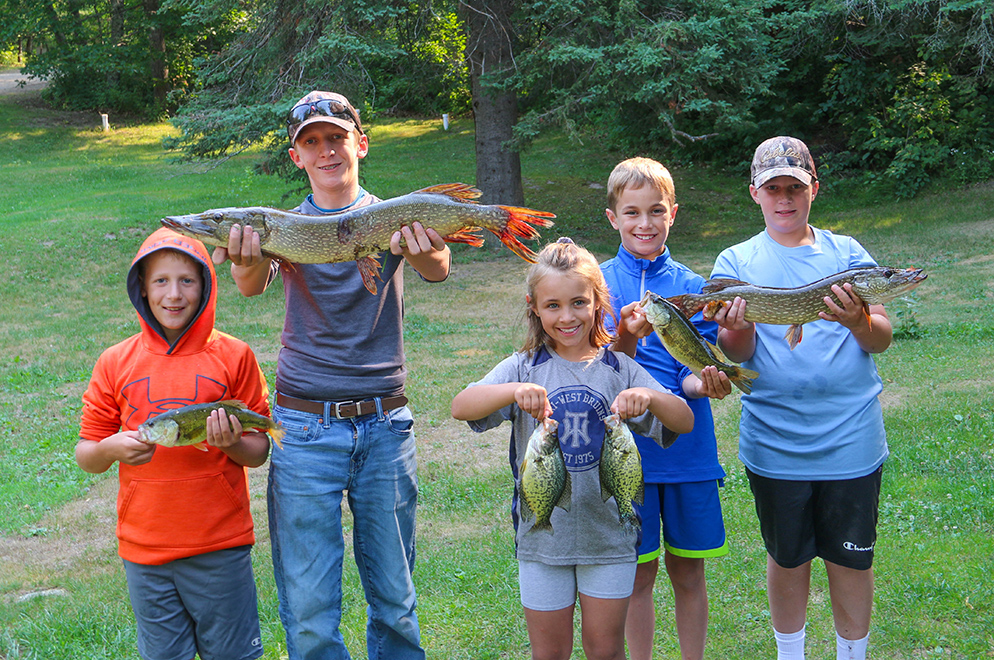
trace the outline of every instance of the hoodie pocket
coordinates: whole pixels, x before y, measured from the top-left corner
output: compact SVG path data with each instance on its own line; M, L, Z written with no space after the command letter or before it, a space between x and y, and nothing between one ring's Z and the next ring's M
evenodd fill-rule
M119 509L118 536L122 541L142 546L161 548L194 548L225 540L251 531L252 524L247 493L237 494L221 473L193 478L165 481L136 479L131 481Z

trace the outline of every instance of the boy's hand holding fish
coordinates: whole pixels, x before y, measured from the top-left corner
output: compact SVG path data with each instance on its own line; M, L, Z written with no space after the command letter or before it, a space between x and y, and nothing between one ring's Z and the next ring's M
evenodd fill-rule
M88 472L97 474L105 472L116 462L133 466L145 465L151 461L156 449L156 445L150 445L140 440L138 431L120 431L93 445L93 449L89 452L81 452L77 450L76 456L81 468Z

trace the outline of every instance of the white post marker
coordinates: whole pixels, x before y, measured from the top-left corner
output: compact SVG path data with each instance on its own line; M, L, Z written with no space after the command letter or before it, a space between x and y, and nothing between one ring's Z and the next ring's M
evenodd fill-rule
M449 114L447 113L442 114L443 129L447 131L449 126Z
M109 123L108 114L104 113L100 113L101 120L102 124L102 128L103 132L109 132Z

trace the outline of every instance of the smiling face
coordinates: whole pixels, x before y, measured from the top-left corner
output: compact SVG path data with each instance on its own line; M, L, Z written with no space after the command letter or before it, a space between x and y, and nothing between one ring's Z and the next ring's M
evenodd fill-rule
M297 167L305 170L309 178L315 202L319 207L330 209L346 206L354 200L359 191L358 161L366 156L368 149L368 137L355 131L348 131L330 122L315 122L300 129L289 152L291 158Z
M552 341L553 347L560 356L571 361L584 361L597 355L598 348L591 339L593 329L597 319L597 309L594 290L589 281L582 277L567 273L549 272L534 286L534 295L526 297L530 312L539 317L544 332Z
M143 273L141 283L142 296L146 298L149 309L162 328L168 341L172 344L182 335L199 310L204 285L202 266L186 255L171 249L162 249L151 254L143 259Z
M663 254L669 231L673 224L679 206L665 198L661 191L649 184L638 188L625 188L617 197L614 209L608 208L605 212L613 228L619 231L623 247L630 253L638 258L651 260Z
M808 226L808 220L812 203L818 192L818 182L814 179L809 185L791 176L779 176L766 181L760 188L750 185L750 193L755 202L761 207L768 233L777 242L787 247L795 247L811 243L813 239Z

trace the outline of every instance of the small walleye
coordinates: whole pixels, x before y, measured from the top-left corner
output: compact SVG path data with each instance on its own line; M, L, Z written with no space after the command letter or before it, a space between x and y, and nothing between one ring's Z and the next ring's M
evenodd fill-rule
M554 214L522 207L478 204L474 200L483 194L477 189L461 182L433 186L404 195L335 214L315 216L264 207L229 208L215 209L196 214L166 217L161 221L164 226L213 246L226 247L231 227L235 224L252 227L259 235L264 255L286 262L308 264L356 261L365 286L371 293L376 294L380 263L374 255L389 250L392 235L402 227L416 222L433 229L448 242L481 247L485 241L476 232L485 229L493 233L513 252L528 262L535 262L536 254L520 241L539 238L537 227L552 227Z
M868 305L887 303L911 291L928 277L921 269L912 268L902 269L878 266L849 269L800 287L792 288L761 287L734 279L718 278L707 281L702 294L686 294L669 298L688 318L703 309L705 318L711 318L728 301L738 297L746 301L745 320L760 323L790 325L784 337L793 351L802 338L802 324L820 319L819 312L830 313L823 299L830 296L838 305L838 299L831 289L832 285L852 284L853 292L864 301L864 312L869 318Z
M640 455L633 435L627 424L621 420L616 413L604 418L606 430L600 458L599 471L602 498L605 502L613 495L619 510L619 519L623 527L634 530L640 529L640 521L632 505L633 501L641 505L644 501L644 486Z
M640 304L649 322L666 349L674 359L688 367L699 378L704 367L713 365L721 372L725 373L736 387L746 394L751 392L753 380L759 376L758 372L731 363L718 347L706 340L674 303L650 291L646 291Z
M572 495L572 484L559 443L558 434L558 422L551 418L547 418L537 425L529 439L520 469L520 490L519 497L522 520L536 519L531 530L547 530L552 534L551 516L556 505L568 512Z
M265 430L282 450L283 429L270 418L250 410L243 402L235 400L220 401L220 402L193 404L174 409L148 420L138 427L139 440L148 444L156 444L167 447L194 446L206 452L207 420L212 411L223 408L227 415L234 415L245 429L252 428Z

